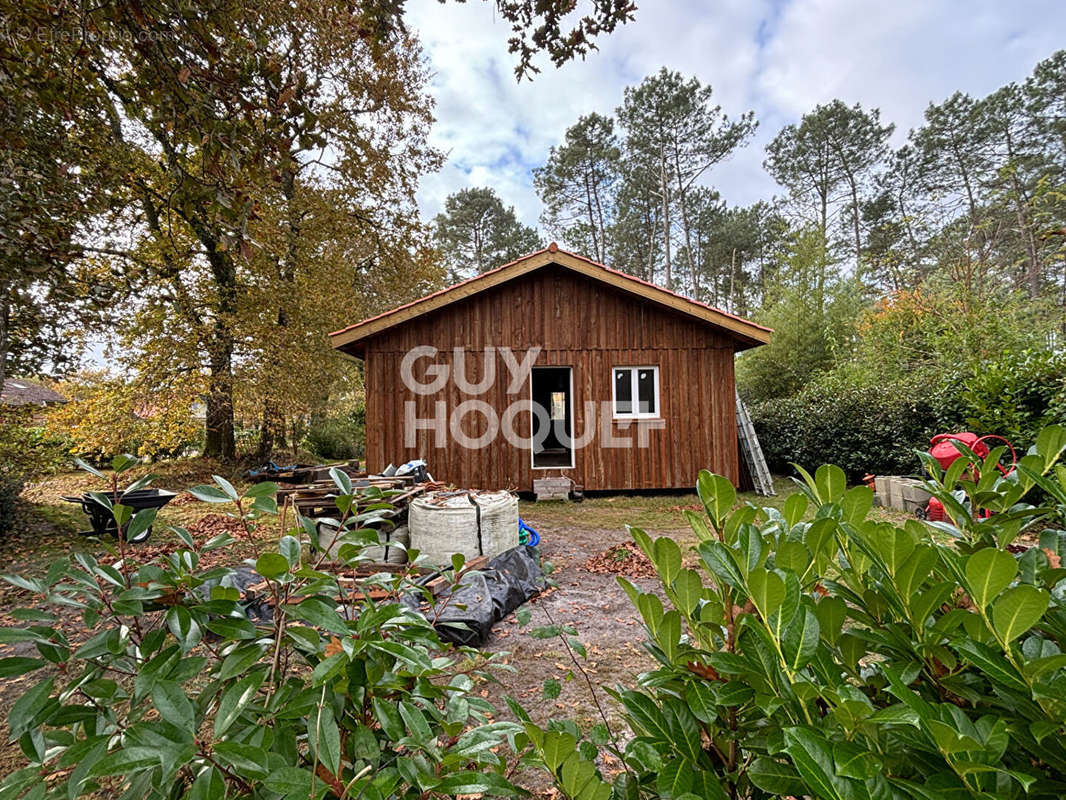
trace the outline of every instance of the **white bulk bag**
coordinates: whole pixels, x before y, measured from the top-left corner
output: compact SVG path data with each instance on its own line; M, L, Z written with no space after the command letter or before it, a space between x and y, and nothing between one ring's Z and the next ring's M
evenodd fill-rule
M416 549L434 565L450 566L452 554L462 553L468 561L480 555L485 555L491 558L518 545L518 498L506 491L481 492L471 491L432 492L412 500L409 509L410 548Z

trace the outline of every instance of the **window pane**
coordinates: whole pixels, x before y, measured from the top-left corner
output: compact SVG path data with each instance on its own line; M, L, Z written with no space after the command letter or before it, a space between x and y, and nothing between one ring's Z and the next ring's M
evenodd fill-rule
M627 369L616 369L614 372L614 382L615 414L632 414L632 397L631 370Z
M655 406L655 377L654 370L650 369L638 369L637 373L638 409L640 413L653 414L658 412Z

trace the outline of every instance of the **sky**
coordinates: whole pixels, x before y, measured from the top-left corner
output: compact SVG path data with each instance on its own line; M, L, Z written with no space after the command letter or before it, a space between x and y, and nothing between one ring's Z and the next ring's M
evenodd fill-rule
M409 0L408 20L421 39L432 74L428 90L436 102L436 122L430 140L448 155L444 169L423 179L417 199L426 218L436 215L448 194L470 186L491 186L529 225L537 225L541 204L532 186L532 174L579 116L595 111L610 116L621 102L624 88L665 66L713 86L715 100L731 118L752 109L760 125L752 141L705 176L730 205L747 205L781 191L762 169L765 145L785 125L795 122L815 105L837 99L881 110L883 121L896 123L893 145L903 144L908 130L920 124L925 107L960 90L980 97L1009 82L1025 79L1036 63L1066 45L1066 0L879 0L637 0L636 20L598 40L599 50L557 69L541 58L541 74L517 84L513 71L515 60L507 51L509 24L497 18L492 1Z

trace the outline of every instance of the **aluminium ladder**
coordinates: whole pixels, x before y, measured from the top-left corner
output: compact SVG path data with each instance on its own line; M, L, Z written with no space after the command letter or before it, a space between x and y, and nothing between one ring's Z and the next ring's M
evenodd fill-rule
M736 413L738 436L741 451L745 459L754 484L756 493L765 496L775 496L772 479L756 433L746 408L738 393L736 393Z

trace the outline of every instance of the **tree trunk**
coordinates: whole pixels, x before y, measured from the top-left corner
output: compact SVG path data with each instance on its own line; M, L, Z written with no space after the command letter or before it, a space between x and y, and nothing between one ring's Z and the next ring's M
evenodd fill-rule
M227 332L218 332L210 345L210 371L208 389L206 400L206 422L204 456L231 461L236 455L234 422L232 362L233 343Z
M8 357L9 341L8 333L10 317L10 288L5 282L0 288L0 387L2 387L6 377L6 369Z
M593 190L592 194L595 206L596 215L598 222L600 245L601 249L599 263L608 264L607 235L606 227L604 223L603 209L598 187L598 181L594 179L592 184Z
M197 232L205 246L219 296L213 327L207 346L209 363L209 374L204 455L230 461L236 456L235 439L232 362L234 350L234 341L230 326L237 309L236 269L228 252L219 251L213 238L202 227Z
M735 292L736 286L736 266L737 250L733 247L731 256L730 279L730 287L729 310L731 313L735 312L736 304L736 296Z
M257 461L264 462L269 459L275 448L284 448L286 444L286 424L284 419L273 402L267 399L264 404L260 426L256 456Z
M590 178L587 169L584 176L584 185L586 200L586 206L593 249L593 259L600 263L604 261L601 250L601 245L598 233L595 216L595 210L590 183Z
M670 227L668 188L666 179L664 150L661 144L660 149L660 187L662 202L663 226L663 238L665 262L665 289L672 291L673 286L671 266Z
M678 201L685 243L691 297L698 298L699 286L695 264L691 238L691 232L687 213L686 192L686 187L682 179L681 168L677 147L675 142L674 156L676 177L679 191Z

